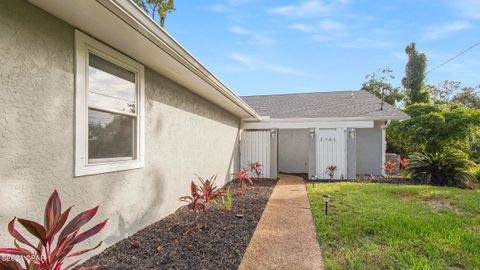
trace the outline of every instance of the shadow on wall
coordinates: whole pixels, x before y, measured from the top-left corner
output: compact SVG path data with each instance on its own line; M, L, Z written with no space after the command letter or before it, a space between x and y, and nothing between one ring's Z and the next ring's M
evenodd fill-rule
M225 175L225 179L224 184L228 183L232 178L233 173L234 173L240 170L240 154L239 150L240 136L240 129L238 129L236 137L235 144L233 148L226 176Z

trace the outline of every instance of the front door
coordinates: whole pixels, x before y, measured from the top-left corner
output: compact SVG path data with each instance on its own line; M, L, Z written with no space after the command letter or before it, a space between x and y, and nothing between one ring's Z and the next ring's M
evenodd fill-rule
M316 129L316 164L317 178L322 179L329 179L330 177L326 168L332 165L337 167L334 174L334 179L342 179L347 177L346 172L346 149L345 145L346 139L346 130L343 128L336 128L331 129Z

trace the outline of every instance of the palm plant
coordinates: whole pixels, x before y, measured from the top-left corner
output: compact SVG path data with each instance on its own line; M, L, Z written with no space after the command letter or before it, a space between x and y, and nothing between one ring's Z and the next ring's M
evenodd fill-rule
M428 152L419 152L411 155L410 163L408 169L414 177L425 180L434 185L462 186L471 181L475 181L475 179L467 170L471 163L470 161L460 154L450 150L442 150L442 151L430 153Z

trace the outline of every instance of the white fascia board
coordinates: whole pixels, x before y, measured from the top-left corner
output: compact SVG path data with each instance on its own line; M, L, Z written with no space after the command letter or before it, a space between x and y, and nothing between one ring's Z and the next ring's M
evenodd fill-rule
M151 69L210 101L220 107L241 118L252 118L258 120L262 118L246 103L210 72L196 59L137 6L129 0L88 0L76 1L54 0L28 0L33 4L68 23L76 28L123 53Z
M97 0L114 13L121 17L127 23L145 35L154 43L160 42L160 46L164 47L173 53L173 57L187 67L194 73L210 84L218 91L235 103L249 114L255 118L260 120L260 116L242 99L231 90L216 76L211 72L187 50L161 27L137 5L130 1L120 0ZM126 18L131 18L135 20L129 20ZM127 15L129 17L124 17L123 15Z
M297 129L320 128L374 128L374 121L307 121L303 122L299 121L289 121L291 122L283 121L268 121L246 122L242 121L241 128L245 130L248 129Z
M317 118L271 118L268 116L262 116L260 121L265 122L328 122L351 121L397 121L410 119L410 117L397 116L383 117L361 117L363 116L355 117L339 117ZM253 118L242 118L242 122L257 122L260 120Z

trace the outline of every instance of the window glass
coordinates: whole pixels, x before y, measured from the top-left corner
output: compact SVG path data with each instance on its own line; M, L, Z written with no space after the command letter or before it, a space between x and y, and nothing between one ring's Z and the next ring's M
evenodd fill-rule
M88 109L88 154L89 160L94 159L123 158L132 159L136 159L136 140L135 136L136 132L136 118L131 116L100 111L92 109Z
M91 53L89 55L88 81L89 85L89 107L99 108L106 110L130 114L136 114L136 94L135 73L125 69Z

